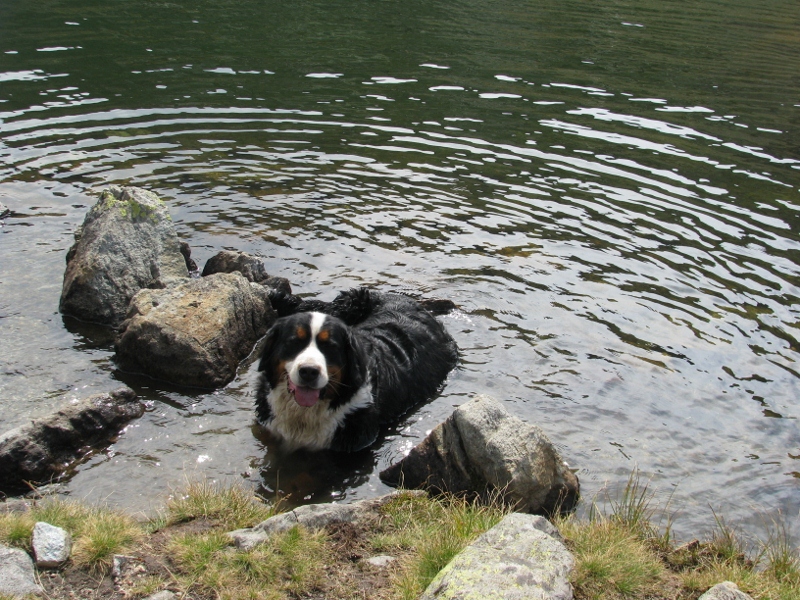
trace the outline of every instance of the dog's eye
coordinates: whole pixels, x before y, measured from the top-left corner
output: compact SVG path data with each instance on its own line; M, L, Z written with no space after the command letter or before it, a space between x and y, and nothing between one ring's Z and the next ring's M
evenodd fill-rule
M332 346L336 346L338 345L330 329L322 329L317 335L317 343Z

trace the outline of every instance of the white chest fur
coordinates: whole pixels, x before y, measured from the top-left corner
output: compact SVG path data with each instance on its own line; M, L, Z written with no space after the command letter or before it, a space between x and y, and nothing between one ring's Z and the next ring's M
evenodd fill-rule
M270 405L272 416L266 426L273 434L282 439L285 448L290 451L302 448L317 450L329 448L337 429L342 425L347 415L355 410L368 406L372 401L371 385L368 377L366 382L356 393L350 401L334 410L330 410L328 401L322 400L310 407L299 406L288 389L285 379L269 393L267 399Z

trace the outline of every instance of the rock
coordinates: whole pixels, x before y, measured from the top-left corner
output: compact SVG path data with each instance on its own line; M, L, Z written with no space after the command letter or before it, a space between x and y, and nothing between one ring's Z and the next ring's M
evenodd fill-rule
M30 512L33 503L27 500L18 498L9 498L0 504L0 514L20 514Z
M178 596L174 593L167 590L163 590L149 596L143 600L175 600Z
M380 473L381 480L391 486L424 489L434 493L448 492L461 495L487 497L499 494L502 499L519 511L533 513L550 513L557 509L570 510L576 504L579 494L579 482L541 429L510 415L500 402L488 396L479 396L458 408L403 459Z
M72 539L70 534L62 528L51 525L45 522L37 522L33 528L32 545L37 567L42 568L55 568L60 566L69 559L72 545Z
M734 582L726 581L716 585L710 589L699 598L699 600L753 600L751 596L739 590L738 586Z
M505 600L571 600L573 596L569 576L574 564L574 559L565 546L552 534L557 534L554 527L542 517L512 512L497 525L477 538L473 543L460 553L433 579L420 600L446 599L453 600L482 600L488 598L501 598Z
M372 515L376 515L379 508L397 496L396 492L376 498L363 500L350 504L314 504L301 506L291 511L273 516L252 528L241 529L227 533L239 549L248 550L268 540L273 534L288 530L297 525L310 529L321 529L332 523L343 522L350 523L368 518Z
M133 299L126 319L120 327L120 333L116 341L116 360L121 369L139 373L180 385L204 388L213 388L225 385L234 378L239 361L250 353L258 339L264 335L276 316L269 302L269 292L263 286L251 283L238 273L213 275L199 279L192 279L167 290L141 290Z
M385 555L381 555L368 558L362 561L372 566L379 568L385 568L387 567L396 561L396 558L391 556Z
M146 574L146 568L143 561L137 557L125 555L114 555L112 559L112 577L117 585L129 585L137 579Z
M258 283L286 294L291 294L291 286L288 279L270 276L266 271L262 261L257 257L244 252L234 251L222 251L207 261L202 273L203 277L217 273L226 273L239 272L251 282Z
M361 513L363 507L361 503L351 504L316 504L301 506L292 511L273 516L252 528L233 531L228 534L239 549L248 550L266 541L274 534L288 530L295 526L300 525L308 529L321 529L332 523L339 522L353 523Z
M5 218L10 212L10 211L4 204L0 203L0 219Z
M125 423L144 414L144 405L138 401L134 392L126 387L109 393L96 394L69 404L52 414L10 431L0 436L0 489L4 492L30 489L26 482L44 482L62 473L69 464L84 454L89 448L105 444L119 432Z
M68 253L60 305L61 313L84 320L116 327L125 317L130 301L137 292L144 288L164 288L189 278L189 274L168 209L158 196L141 188L111 186L102 192L99 201L89 210L82 225L75 235L76 241Z
M29 594L43 594L44 591L36 582L33 560L22 550L0 545L0 594L21 598Z
M49 483L35 487L25 494L24 498L32 500L39 500L47 497L56 495L64 491L65 484L58 482L56 483Z

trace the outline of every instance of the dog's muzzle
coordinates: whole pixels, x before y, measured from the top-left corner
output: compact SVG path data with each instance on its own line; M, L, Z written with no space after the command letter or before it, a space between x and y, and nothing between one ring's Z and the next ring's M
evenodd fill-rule
M321 393L323 387L317 387L320 378L321 372L319 368L314 366L301 366L297 371L300 382L296 383L292 380L291 375L288 379L288 389L293 395L297 403L303 407L312 407L319 401Z

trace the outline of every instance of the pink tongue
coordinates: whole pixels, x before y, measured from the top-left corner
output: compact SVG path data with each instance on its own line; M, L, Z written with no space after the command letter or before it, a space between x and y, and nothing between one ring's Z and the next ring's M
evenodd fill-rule
M289 385L290 389L294 392L295 401L301 406L308 407L314 406L319 400L320 390L301 386L296 386L290 382Z

